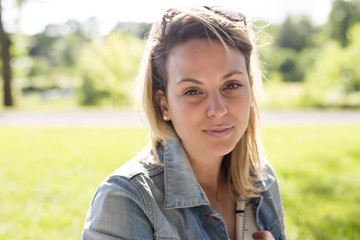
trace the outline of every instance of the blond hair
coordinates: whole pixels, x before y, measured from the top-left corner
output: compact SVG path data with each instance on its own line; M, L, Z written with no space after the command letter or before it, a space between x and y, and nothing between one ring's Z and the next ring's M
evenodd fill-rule
M156 148L163 143L165 138L177 138L176 133L170 121L164 121L160 107L155 98L155 94L157 90L163 90L167 95L167 75L166 62L169 51L175 46L195 38L215 40L221 42L226 50L230 47L238 50L245 56L246 67L250 81L252 85L252 100L254 103L250 110L249 124L244 134L232 151L224 157L220 172L220 179L226 179L230 187L232 196L236 199L240 197L244 198L256 196L259 190L256 188L255 183L258 179L260 168L259 138L257 133L259 128L258 124L259 120L258 108L254 94L254 88L261 87L261 78L253 43L252 36L252 32L249 27L240 22L233 22L221 15L202 7L191 7L193 8L173 9L176 13L171 18L167 19L163 17L162 21L154 23L147 41L146 48L143 57L141 67L141 71L138 78L142 87L142 104L149 123L151 128L151 136L153 152L156 154Z

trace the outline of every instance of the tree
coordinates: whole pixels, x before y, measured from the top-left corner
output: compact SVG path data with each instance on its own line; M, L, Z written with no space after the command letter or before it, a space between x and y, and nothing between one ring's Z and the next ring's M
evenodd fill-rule
M13 100L11 90L12 75L10 62L11 60L10 50L11 42L7 33L4 29L3 25L2 16L2 4L1 0L0 1L0 39L1 53L1 57L3 65L3 70L2 72L4 84L3 83L4 91L4 106L13 106Z
M3 65L3 72L2 72L4 84L4 106L14 106L12 94L12 89L11 85L12 81L11 61L11 57L10 48L12 43L7 32L5 31L3 23L2 14L3 10L2 8L2 4L1 0L0 1L0 37L1 57ZM22 8L21 7L26 0L16 0L16 2L18 6L18 8Z
M335 0L332 5L332 9L329 15L327 26L329 33L331 38L341 43L343 47L348 46L349 40L346 34L347 32L355 23L360 21L360 0L353 0L349 1L341 0Z
M143 41L134 35L114 30L102 40L90 42L84 45L80 54L78 66L82 71L83 84L80 89L80 102L84 105L93 105L100 104L103 99L111 100L114 106L124 105L131 102L131 97L134 81L136 77L141 57L144 47Z
M307 47L312 44L311 41L311 37L316 31L315 27L312 24L308 17L304 16L296 18L292 17L293 16L288 16L286 20L282 24L278 33L276 37L275 41L277 45L283 48L291 48L297 51L301 51L303 48Z
M357 23L347 31L348 43L347 47L342 47L340 43L333 40L328 42L321 47L313 65L306 74L305 86L306 88L304 99L306 104L321 107L360 107L360 72L359 68L360 58L360 23Z
M37 57L46 59L46 60L50 66L55 67L59 66L70 67L75 65L82 45L86 42L90 40L89 35L94 33L98 29L93 29L97 26L93 26L89 29L91 29L92 33L87 32L84 28L89 26L89 19L84 25L74 20L70 20L63 24L51 24L46 26L44 31L40 33L35 34L32 38L34 43L32 47L29 52L30 57Z

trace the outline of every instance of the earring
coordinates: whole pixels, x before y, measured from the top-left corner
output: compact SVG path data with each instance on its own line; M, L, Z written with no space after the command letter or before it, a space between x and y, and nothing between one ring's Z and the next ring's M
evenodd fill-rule
M163 116L164 121L167 121L168 119L168 117L167 116Z
M254 101L251 101L251 107L254 107Z

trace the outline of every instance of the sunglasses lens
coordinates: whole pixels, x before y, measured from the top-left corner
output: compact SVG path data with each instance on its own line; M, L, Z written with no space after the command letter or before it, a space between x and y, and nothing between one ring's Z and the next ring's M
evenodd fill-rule
M211 7L205 6L203 7L214 12L223 16L229 20L235 22L243 22L245 26L247 26L246 19L246 18L243 14L236 12L227 10L221 7L217 7L215 6ZM172 18L180 13L178 10L174 9L168 9L163 16L162 26L164 30L166 27L166 23Z
M165 17L169 19L170 19L180 13L172 9L171 9L169 10L165 13Z
M212 10L234 21L243 21L245 18L245 16L239 13L238 13L224 9L220 7L212 7Z

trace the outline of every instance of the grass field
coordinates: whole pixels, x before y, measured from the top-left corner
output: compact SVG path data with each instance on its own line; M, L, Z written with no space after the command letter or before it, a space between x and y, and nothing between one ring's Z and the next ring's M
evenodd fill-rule
M93 195L99 183L117 168L136 154L146 143L147 130L133 128L121 129L77 128L7 128L1 127L0 132L0 181L1 185L0 198L0 239L80 239L85 216ZM267 151L267 157L275 167L282 192L286 216L286 231L288 239L360 239L360 154L360 124L351 126L297 126L267 127L263 129L263 141Z

